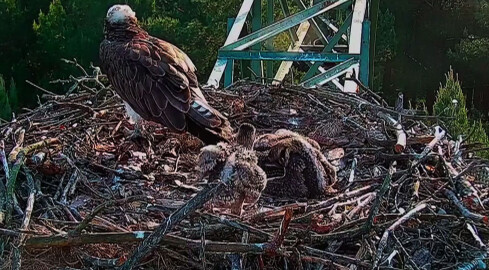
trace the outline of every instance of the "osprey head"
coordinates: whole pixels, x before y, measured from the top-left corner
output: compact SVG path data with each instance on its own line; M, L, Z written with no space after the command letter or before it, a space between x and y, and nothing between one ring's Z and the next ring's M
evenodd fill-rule
M109 23L114 24L118 24L125 23L130 21L134 21L137 22L136 13L127 5L115 5L110 8L109 9L106 16L106 19Z

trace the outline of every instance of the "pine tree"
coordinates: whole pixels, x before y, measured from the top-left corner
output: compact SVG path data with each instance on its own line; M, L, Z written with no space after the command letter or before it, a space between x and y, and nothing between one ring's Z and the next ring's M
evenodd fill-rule
M469 143L479 143L483 145L483 147L488 147L489 145L489 138L484 128L482 121L475 121L472 127L471 137L469 139ZM487 158L489 158L489 151L479 151L481 152L477 153L480 157Z
M7 90L5 86L5 82L3 78L4 77L0 75L0 118L6 120L10 120L11 118L11 108L9 102Z
M451 69L446 76L446 81L445 85L440 87L437 94L436 100L434 104L433 111L436 116L451 118L446 120L445 120L449 133L456 138L460 135L464 136L468 136L468 143L480 143L484 147L489 146L489 138L486 132L482 121L474 121L474 123L470 124L471 120L468 116L468 112L466 108L466 99L462 91L460 83L454 73L453 69ZM489 151L482 151L476 154L485 158L489 158Z
M436 100L433 107L433 111L436 116L448 118L445 122L451 135L457 137L460 135L466 135L470 127L466 106L466 99L462 91L460 83L454 73L453 69L450 68L450 70L446 75L446 81L445 85L440 87L437 94Z
M10 84L8 93L9 103L12 110L15 111L19 108L18 105L19 107L18 95L16 86L15 82L13 78L10 79Z

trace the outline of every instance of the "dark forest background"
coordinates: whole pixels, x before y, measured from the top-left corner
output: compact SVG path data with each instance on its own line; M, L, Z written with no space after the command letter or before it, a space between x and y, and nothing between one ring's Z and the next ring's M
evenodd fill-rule
M35 105L39 91L25 82L29 80L52 91L61 93L66 90L63 85L48 83L54 80L67 77L75 72L72 66L62 62L60 58L75 59L83 66L98 62L98 46L103 37L103 20L107 10L112 4L125 2L132 6L146 29L152 34L174 43L188 53L198 68L201 82L205 82L214 64L218 48L224 43L226 30L226 18L236 16L242 0L224 0L220 1L204 0L133 0L129 1L97 0L0 0L0 73L4 79L0 81L0 87L6 95L0 91L0 111L17 110L22 107ZM412 104L425 104L431 110L435 95L451 66L459 76L464 94L467 98L467 106L470 115L477 119L486 119L489 108L489 78L486 74L489 66L489 3L484 0L382 0L380 5L373 88L392 100L400 90ZM9 118L10 113L0 113L0 118Z

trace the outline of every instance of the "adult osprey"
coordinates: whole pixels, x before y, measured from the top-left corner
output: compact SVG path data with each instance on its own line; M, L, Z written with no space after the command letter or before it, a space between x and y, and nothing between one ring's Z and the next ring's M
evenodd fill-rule
M105 21L104 33L105 37L100 46L101 67L118 95L124 100L128 112L132 119L139 118L159 123L173 130L180 131L187 131L201 139L205 144L212 144L222 141L229 141L232 135L232 130L228 121L223 115L209 105L200 90L195 72L196 68L187 55L177 47L165 41L151 36L139 26L135 13L128 5L114 5L108 11Z

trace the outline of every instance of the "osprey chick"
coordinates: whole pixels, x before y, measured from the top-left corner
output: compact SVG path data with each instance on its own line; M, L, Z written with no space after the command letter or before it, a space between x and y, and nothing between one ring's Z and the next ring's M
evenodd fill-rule
M212 144L222 141L230 141L232 134L232 130L228 121L223 115L209 105L203 95L198 85L195 66L187 55L177 47L165 41L151 36L139 26L135 13L128 5L114 5L108 11L105 21L104 33L105 37L100 46L101 69L107 75L110 82L117 93L124 101L132 119L141 118L161 124L175 131L187 131L199 138L206 144Z
M307 137L301 135L295 132L285 129L279 129L274 133L270 133L264 134L258 137L255 142L254 149L258 151L266 151L271 149L275 145L279 142L285 139L294 138L300 138L305 140L311 144L315 148L319 150L321 149L320 145L314 140Z
M199 176L198 180L202 180L208 176L210 181L212 181L219 179L220 174L229 156L238 149L243 148L248 150L252 150L255 137L256 128L250 124L245 123L241 124L236 135L234 135L235 139L234 145L222 142L215 145L209 145L201 148L198 160L198 166Z
M219 178L222 170L223 169L227 159L231 155L232 147L228 144L224 142L221 142L215 145L209 145L201 148L200 153L198 159L198 166L199 175L198 180L202 180L207 177L208 177L211 182Z
M254 205L259 199L267 183L267 178L265 173L258 165L258 159L253 151L239 146L236 151L229 156L220 174L220 179L230 179L226 187L222 192L218 194L208 203L206 207L215 208L226 208L230 209L232 214L239 216L241 216L243 208L243 204L247 204Z
M235 140L233 144L220 143L216 145L210 145L202 148L199 156L198 167L201 175L201 179L208 176L210 181L221 180L229 181L225 189L206 204L206 208L226 208L230 209L232 214L241 215L244 203L253 205L257 202L267 183L267 178L265 173L258 165L258 159L255 153L252 149L255 138L256 129L253 125L245 123L240 125L238 132L235 136Z
M271 148L267 158L270 163L285 169L285 175L274 181L270 181L268 186L266 192L276 195L287 197L310 198L317 198L332 192L332 186L336 181L336 172L334 168L319 150L307 140L300 137L291 137L279 141Z

